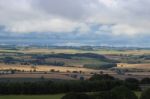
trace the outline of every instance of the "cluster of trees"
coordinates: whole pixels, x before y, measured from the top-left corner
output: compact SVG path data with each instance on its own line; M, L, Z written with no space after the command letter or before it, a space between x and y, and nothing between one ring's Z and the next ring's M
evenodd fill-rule
M106 69L114 67L117 67L117 64L115 63L102 63L98 64L85 64L84 67L86 68L99 69Z
M150 99L150 88L142 92L142 94L140 98L141 99Z
M111 91L106 91L89 94L83 93L69 93L62 97L61 99L150 99L150 88L146 89L148 90L143 91L140 97L136 97L138 96L132 91L127 88L128 87L123 86L120 86L116 87L110 90Z
M20 59L16 59L12 57L5 57L1 59L1 63L2 62L6 64L13 64L20 63L22 65L28 65L32 64L37 65L50 65L59 66L63 66L66 64L64 62L58 61L54 61L46 62L45 59L32 59L28 60Z
M135 78L128 78L124 80L127 82L137 84L150 84L150 78L144 78L141 80L139 80Z
M5 57L2 59L1 60L6 64L15 64L17 60L12 57L7 57L9 56Z
M81 81L48 81L44 80L32 82L0 82L0 93L1 95L18 94L41 94L52 94L63 93L67 93L62 99L138 99L134 92L132 91L140 90L139 87L139 81L133 78L129 78L124 81L118 80L109 75L103 75L94 74L89 80ZM149 99L150 95L150 89L143 91L142 95L141 95L140 99ZM147 77L140 82L147 83L149 83L149 79ZM87 92L89 93L87 94L85 94ZM72 92L73 93L68 93L70 92ZM93 92L91 93L88 92Z
M113 88L111 91L106 91L90 95L89 94L81 93L71 93L67 94L61 98L64 99L150 99L150 88L142 92L141 96L138 98L133 91L129 90L128 88L123 86L121 86Z
M150 84L150 78L144 78L141 80L141 84Z
M134 92L133 92L126 87L124 86L119 86L117 87L116 87L109 91L105 91L96 93L89 94L81 93L71 93L67 94L61 98L64 99L138 99Z
M30 55L33 57L31 58L40 59L53 58L59 58L72 59L72 57L86 57L90 58L101 59L102 60L107 59L105 56L97 54L89 53L84 53L70 54L59 53L57 54L50 54L42 55L44 54L40 55L38 54L34 54Z
M53 58L57 58L72 59L74 57L84 57L91 58L99 60L106 62L115 63L119 62L118 61L109 59L107 58L103 55L91 53L83 53L69 54L60 53L56 54L45 54L47 55L41 54L31 54L30 57L31 55L33 59L42 59Z
M38 65L47 65L60 66L64 66L66 64L64 62L60 61L46 61L42 59L43 60L38 60L40 59L36 60L38 59L34 60L31 60L27 63Z
M129 82L122 81L115 79L112 77L108 75L94 75L90 80L78 81L44 81L46 80L31 82L0 82L0 94L34 94L50 94L74 92L89 92L106 91L111 90L113 88L119 86L125 86L130 89L133 90L137 90L139 89L137 85L133 83L127 83ZM130 87L133 86L135 87Z
M147 60L150 60L150 55L140 55L139 58Z
M112 88L116 86L118 86L118 82L120 84L122 83L115 81L66 81L60 82L62 81L57 82L47 81L42 81L40 82L16 82L18 83L14 82L0 82L0 94L54 94L59 93L76 92L90 92L110 90Z

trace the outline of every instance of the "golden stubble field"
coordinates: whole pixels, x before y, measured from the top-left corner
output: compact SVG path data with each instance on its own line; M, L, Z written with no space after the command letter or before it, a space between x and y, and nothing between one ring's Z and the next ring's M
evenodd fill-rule
M122 63L118 63L117 66L119 68L130 68L128 69L132 68L141 69L150 70L150 63L138 64L132 64Z
M77 71L81 71L86 73L95 72L99 72L99 70L87 69L88 68L74 67L69 67L55 66L40 65L36 66L28 65L24 65L10 64L12 65L4 64L0 64L0 70L14 69L24 71L31 71L35 70L40 72L44 71L47 72L53 70L61 72L65 72L70 71L70 72Z
M40 78L42 77L52 79L58 79L73 80L80 79L78 78L72 78L71 75L75 73L71 73L74 71L78 71L78 72L82 71L82 73L77 73L78 76L84 76L87 80L90 76L91 78L91 73L100 73L100 71L102 71L107 74L112 74L110 73L114 74L113 73L112 71L104 70L96 70L84 68L74 67L64 67L52 66L40 65L35 67L28 65L20 65L12 64L14 65L10 64L12 65L4 64L0 64L0 70L12 70L10 69L14 70L14 69L23 71L25 72L20 72L13 74L4 74L0 75L0 78ZM60 72L49 72L52 70L58 71ZM34 71L36 68L36 72Z

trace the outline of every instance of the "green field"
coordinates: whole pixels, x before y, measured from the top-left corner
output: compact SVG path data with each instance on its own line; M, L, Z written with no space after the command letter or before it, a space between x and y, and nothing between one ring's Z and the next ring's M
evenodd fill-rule
M0 99L62 99L60 98L64 95L63 94L60 94L56 95L32 95L34 96L30 95L10 95L4 96L0 96Z
M88 50L72 49L54 49L38 48L30 48L28 49L16 49L18 50L12 49L13 50L9 49L0 49L0 53L46 53L44 54L50 53L48 54L53 53L64 53L68 54L83 53L88 53L103 54L117 54L117 55L121 54L125 54L129 55L130 54L137 55L146 54L150 54L150 50L143 50L145 49L139 50L123 50L107 49L102 49L92 50Z

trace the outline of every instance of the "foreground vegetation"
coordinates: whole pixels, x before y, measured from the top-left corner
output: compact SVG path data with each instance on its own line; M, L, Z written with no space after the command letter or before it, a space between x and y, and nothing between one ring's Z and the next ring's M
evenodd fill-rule
M0 96L0 99L60 99L64 96L66 95L64 94L57 94L53 95L4 95ZM138 93L136 92L137 97L140 99L141 94L139 91ZM90 92L90 95L94 95L93 93L91 94ZM97 97L98 95L99 94L96 95ZM78 98L77 97L77 99L78 99ZM108 99L108 98L107 97L107 99Z
M9 81L4 82L0 82L0 94L3 96L0 96L0 99L21 99L19 98L26 99L72 99L139 99L137 98L144 99L149 99L150 95L150 89L143 91L142 94L140 93L141 89L140 90L139 84L150 84L150 78L146 78L140 81L134 78L129 78L123 81L121 80L116 79L113 77L109 75L103 74L94 74L89 80L67 81L45 81L45 80L29 82L13 82ZM68 93L66 94L59 94L61 93Z
M124 81L118 80L111 76L107 75L97 75L97 74L93 76L88 80L66 81L44 81L46 80L41 81L25 82L7 82L9 81L4 82L0 82L0 94L3 95L19 94L17 95L26 94L26 95L30 94L34 95L33 94L37 95L41 94L57 94L61 93L76 92L92 92L107 91L113 89L114 87L121 86L125 86L130 89L133 90L139 90L138 82L137 84L134 80Z
M65 95L63 94L58 94L56 95L10 95L0 96L0 99L60 99Z

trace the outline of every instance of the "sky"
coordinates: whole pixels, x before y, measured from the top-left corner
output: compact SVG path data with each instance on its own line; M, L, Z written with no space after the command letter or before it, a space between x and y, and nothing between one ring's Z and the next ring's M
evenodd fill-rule
M22 43L23 42L37 42L48 43L56 45L81 46L79 45L94 45L101 46L105 45L112 46L139 46L150 47L150 0L0 0L0 43L8 42L6 43L18 42Z

